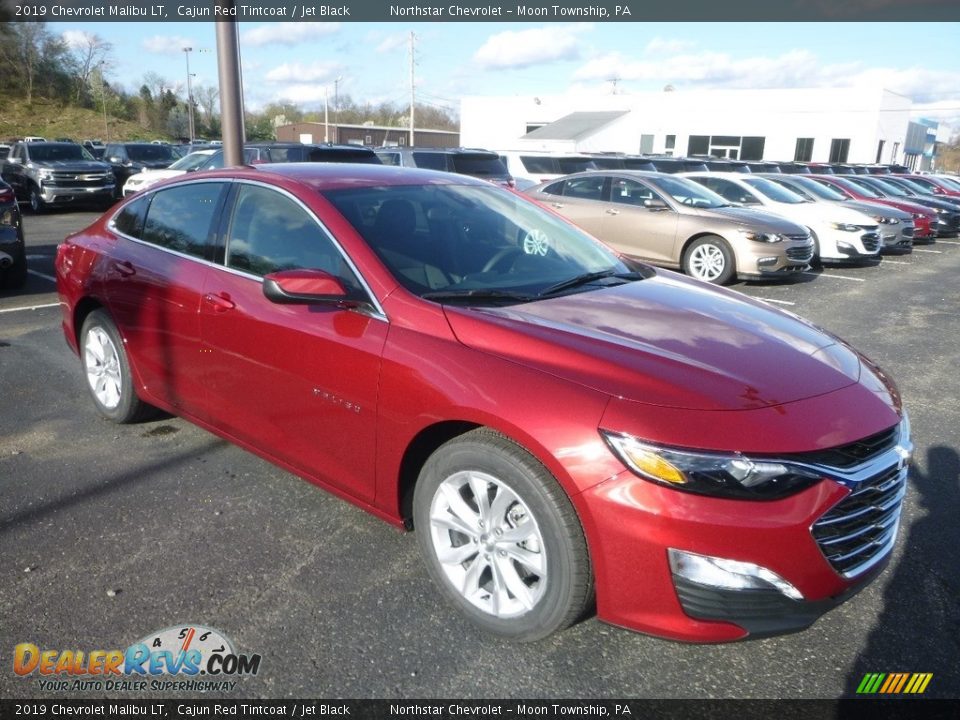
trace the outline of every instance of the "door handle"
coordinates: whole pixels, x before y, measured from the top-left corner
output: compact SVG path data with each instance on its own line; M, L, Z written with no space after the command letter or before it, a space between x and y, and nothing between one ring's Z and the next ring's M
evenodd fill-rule
M564 207L564 204L560 203L551 203L551 206L555 208L560 209Z
M235 303L223 295L216 295L211 293L204 296L204 301L213 308L215 312L221 313L235 308Z
M605 212L610 215L619 215L620 211L613 209L607 209Z
M123 277L128 277L133 276L136 272L135 268L132 263L125 261L115 261L112 265L113 269L120 275Z

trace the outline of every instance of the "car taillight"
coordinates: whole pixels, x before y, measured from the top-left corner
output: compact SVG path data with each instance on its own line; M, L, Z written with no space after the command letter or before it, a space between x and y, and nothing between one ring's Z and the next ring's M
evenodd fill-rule
M15 197L13 191L10 189L0 189L0 202L12 202Z

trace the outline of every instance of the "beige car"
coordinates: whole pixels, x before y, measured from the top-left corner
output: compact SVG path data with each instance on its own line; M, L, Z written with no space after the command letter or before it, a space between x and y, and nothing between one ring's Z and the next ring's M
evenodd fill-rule
M553 209L620 252L662 266L681 269L690 276L716 284L727 284L735 279L769 277L807 269L813 256L814 245L808 229L768 212L732 206L720 196L692 181L672 175L650 172L617 170L578 173L540 184L524 192Z

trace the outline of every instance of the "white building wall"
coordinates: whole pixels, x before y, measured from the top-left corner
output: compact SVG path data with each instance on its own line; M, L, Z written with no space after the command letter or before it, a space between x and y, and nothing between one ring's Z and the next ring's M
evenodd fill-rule
M465 97L461 105L461 140L465 146L498 149L526 149L640 152L641 134L654 134L654 153L665 152L666 135L676 135L675 155L686 155L690 135L764 136L764 159L793 160L797 138L814 138L812 161L828 161L832 139L849 139L848 162L874 163L880 138L885 140L882 162L891 162L895 144L899 144L901 157L910 111L910 99L876 88L838 88L828 89L678 91L599 96ZM627 114L592 133L570 140L523 140L529 124L549 123L573 112L627 110Z

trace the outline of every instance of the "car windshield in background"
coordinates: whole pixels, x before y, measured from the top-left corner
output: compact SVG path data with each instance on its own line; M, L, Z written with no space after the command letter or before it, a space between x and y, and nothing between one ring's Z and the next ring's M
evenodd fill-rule
M663 177L648 178L650 182L658 189L666 193L679 203L690 206L701 208L712 208L725 207L730 204L721 196L695 182L683 178Z
M557 158L546 156L533 156L521 155L520 159L523 166L526 171L533 174L563 174Z
M792 182L782 183L778 183L799 194L812 198L818 198L830 201L841 201L847 199L843 194L829 187L816 182L807 178L797 177Z
M128 145L126 149L129 160L137 162L172 161L177 157L170 146L155 144L148 145Z
M84 160L94 160L95 158L80 145L68 144L42 144L32 143L28 146L30 159L34 161L61 161Z
M188 171L197 169L211 158L212 153L204 152L195 152L189 154L172 164L168 169L175 170L179 170Z
M456 173L478 177L502 177L508 174L503 162L498 156L463 154L455 154L450 157L453 169Z
M563 174L571 174L590 170L597 169L591 158L579 157L562 157L557 159L560 169Z
M778 202L792 204L798 204L808 202L801 196L779 185L772 181L761 178L744 178L743 182L770 199Z
M325 191L324 196L347 218L403 286L419 296L444 296L444 300L460 297L473 303L528 300L561 283L599 273L620 275L631 271L614 253L581 231L538 206L507 191L492 186L433 184L340 189Z

